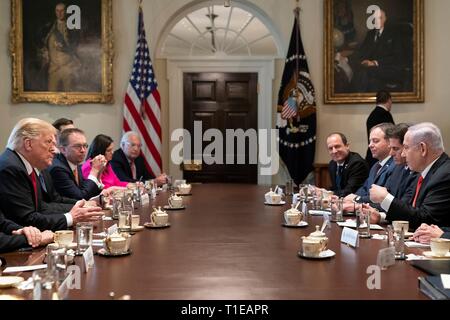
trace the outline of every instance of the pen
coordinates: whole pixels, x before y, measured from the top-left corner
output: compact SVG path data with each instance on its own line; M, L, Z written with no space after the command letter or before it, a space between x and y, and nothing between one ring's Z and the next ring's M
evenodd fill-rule
M34 249L31 247L26 247L18 249L19 253L20 252L32 251Z

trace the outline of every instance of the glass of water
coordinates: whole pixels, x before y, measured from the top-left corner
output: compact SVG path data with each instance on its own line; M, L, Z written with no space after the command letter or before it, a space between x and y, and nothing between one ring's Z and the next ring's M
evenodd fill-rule
M81 254L85 252L92 244L93 234L93 225L92 223L84 222L80 222L82 223L77 223L76 227L77 235L77 253Z

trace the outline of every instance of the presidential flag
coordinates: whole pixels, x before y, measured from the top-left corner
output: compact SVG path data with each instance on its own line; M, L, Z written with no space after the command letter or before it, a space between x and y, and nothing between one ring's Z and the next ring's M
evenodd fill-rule
M277 128L279 131L279 153L288 170L291 177L297 185L301 183L313 169L313 165L315 153L316 129L316 108L314 87L311 80L299 28L298 8L296 8L296 15L292 32L289 47L278 97L278 111Z
M145 160L146 167L152 175L156 177L160 174L162 169L161 150L161 132L160 109L160 98L150 56L150 51L146 39L143 17L142 8L139 6L138 38L132 71L125 97L124 109L123 132L134 131L139 134L142 144L141 152Z

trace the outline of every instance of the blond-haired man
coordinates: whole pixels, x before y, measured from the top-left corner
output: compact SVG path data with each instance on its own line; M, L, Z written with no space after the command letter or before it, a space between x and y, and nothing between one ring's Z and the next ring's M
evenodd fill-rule
M68 213L49 212L47 203L43 202L39 180L36 175L35 169L42 170L51 165L55 152L55 138L56 130L51 124L37 118L26 118L19 121L11 132L6 149L0 157L0 208L7 218L21 225L30 225L42 230L48 229L53 230L65 229L79 222L96 220L102 215L101 208L95 207L83 208L85 201L78 201Z

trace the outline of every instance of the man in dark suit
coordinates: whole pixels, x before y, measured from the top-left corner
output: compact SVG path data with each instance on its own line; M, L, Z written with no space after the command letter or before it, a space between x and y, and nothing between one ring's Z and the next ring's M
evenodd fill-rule
M99 180L100 173L107 161L102 154L92 159L92 168L88 180L83 177L81 169L81 163L85 160L88 145L87 144L85 135L83 131L77 128L71 128L61 132L59 139L59 144L60 153L55 158L49 170L51 176L56 190L60 195L78 200L83 199L87 200L100 194L102 190L103 186Z
M414 182L417 176L417 173L410 170L406 162L406 158L402 156L404 136L406 133L410 125L403 123L401 123L387 131L387 137L389 138L390 154L394 160L395 164L395 167L385 186L389 192L396 197L407 201L412 197Z
M13 129L9 138L7 148L0 157L0 208L7 218L21 225L30 225L42 230L58 230L70 227L78 222L95 220L102 215L101 207L83 208L85 201L79 201L68 213L58 213L50 214L48 206L42 199L42 192L34 169L43 170L51 164L55 153L55 137L56 131L53 126L43 120L32 118L26 118L19 121Z
M389 155L390 151L389 145L389 141L386 135L387 130L393 127L393 125L388 123L385 123L374 126L370 133L370 148L374 158L379 161L370 169L369 175L363 185L359 188L355 194L350 194L344 198L344 211L353 211L354 207L353 201L360 203L365 203L370 202L369 195L369 190L372 184L385 185L395 166L393 162L393 158Z
M376 96L376 106L367 119L366 124L367 136L369 140L370 131L375 125L383 123L390 123L394 124L394 121L391 113L390 113L392 106L392 99L390 93L386 91L379 91ZM370 168L378 161L373 158L369 147L366 153L366 160Z
M328 151L332 159L329 163L329 172L332 184L331 189L338 197L344 197L351 193L356 192L360 186L361 187L368 176L369 170L366 162L359 154L350 151L350 147L344 134L340 133L332 133L327 138L327 145Z
M28 246L35 247L53 242L53 233L49 231L40 232L40 230L34 227L23 227L5 218L2 212L0 210L0 253L6 252L10 252L21 248L30 247Z
M415 182L414 195L412 199L407 202L395 197L386 190L388 189L378 186L373 186L370 192L370 197L373 202L380 203L386 214L375 212L371 212L371 220L375 223L385 220L391 221L398 220L408 220L412 228L418 227L421 223L434 224L440 226L450 226L450 159L444 151L442 136L440 130L433 123L421 123L410 127L405 135L403 148L403 154L406 158L407 163L411 170L418 172L419 175Z
M146 168L143 156L141 154L141 150L142 144L139 136L136 132L128 131L122 137L119 149L114 152L112 160L110 162L114 172L121 181L133 182L154 179L154 176ZM166 174L163 173L156 178L158 185L166 183L167 178Z
M402 57L403 51L402 44L397 35L398 31L395 27L389 25L386 14L384 10L379 10L376 14L376 27L368 31L364 40L360 47L354 54L349 57L349 63L352 68L353 74L351 82L352 92L376 92L383 89L387 83L401 80L402 62Z
M42 194L42 200L48 204L52 208L54 212L67 212L71 210L73 205L78 201L74 199L61 196L55 189L53 183L51 176L47 169L40 171L36 169L36 173L38 177L38 182L40 186Z

